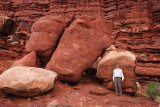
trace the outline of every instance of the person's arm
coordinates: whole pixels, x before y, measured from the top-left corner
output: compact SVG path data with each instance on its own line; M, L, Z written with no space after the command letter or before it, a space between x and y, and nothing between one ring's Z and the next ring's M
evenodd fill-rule
M114 69L113 71L113 77L112 78L114 82Z
M122 70L121 69L122 81L124 80L124 75Z

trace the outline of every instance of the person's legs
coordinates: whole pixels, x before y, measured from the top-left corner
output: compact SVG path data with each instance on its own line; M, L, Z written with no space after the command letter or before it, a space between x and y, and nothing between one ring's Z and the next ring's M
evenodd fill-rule
M118 90L120 95L122 95L122 78L120 77L116 80L118 80Z
M118 78L116 77L114 77L115 89L116 95L119 95L118 90Z

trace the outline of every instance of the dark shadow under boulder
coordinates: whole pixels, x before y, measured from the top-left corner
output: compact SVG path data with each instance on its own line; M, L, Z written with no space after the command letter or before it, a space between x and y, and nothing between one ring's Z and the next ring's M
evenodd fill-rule
M8 35L14 30L15 24L14 20L13 19L2 14L0 14L0 34L4 35Z

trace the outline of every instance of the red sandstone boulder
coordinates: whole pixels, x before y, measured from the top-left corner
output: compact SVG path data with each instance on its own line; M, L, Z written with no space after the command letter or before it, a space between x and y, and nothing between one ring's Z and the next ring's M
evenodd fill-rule
M58 16L49 15L45 16L41 18L32 25L31 31L34 32L44 32L51 33L55 35L55 38L58 38L63 32L67 24L72 20L73 16Z
M18 67L14 67L7 70L3 72L0 76L0 87L4 92L13 94L18 96L29 97L39 95L44 93L52 89L57 75L56 73L51 71L39 68L31 67L24 67L20 66Z
M0 14L0 34L7 35L9 35L13 30L15 23L16 22L12 21L14 20L2 14Z
M57 38L55 38L55 35L43 32L33 32L30 37L25 46L25 50L28 52L36 51L38 55L39 56L42 63L43 64L44 64L49 61L50 58L52 54L52 52L56 44Z
M40 62L37 56L36 52L32 51L34 52L32 52L20 59L14 62L11 67L19 66L23 66L34 67L39 67L40 66Z
M135 69L136 65L135 66L136 60L136 58L134 54L128 51L124 50L108 50L103 57L98 64L97 75L96 73L97 77L104 79L105 83L105 84L108 88L112 89L114 88L113 79L112 81L113 69L115 68L115 64L118 64L123 71L124 75L123 87L123 91L126 92L133 94L135 94L137 90L136 83L135 73Z
M45 66L46 64L49 60L56 45L67 24L72 20L73 16L55 16L49 15L41 18L33 24L32 29L31 29L33 33L32 33L30 38L28 42L27 42L25 47L27 52L29 52L36 51L41 60L42 66Z
M55 71L59 76L59 80L70 82L77 82L81 77L83 72L88 68L92 66L95 61L98 57L98 56L102 54L103 50L110 46L113 42L113 41L110 37L110 36L112 32L113 25L111 21L108 21L101 18L97 18L89 16L82 16L76 20L70 25L68 29L66 29L63 35L57 48L53 54L51 59L45 68L51 70Z

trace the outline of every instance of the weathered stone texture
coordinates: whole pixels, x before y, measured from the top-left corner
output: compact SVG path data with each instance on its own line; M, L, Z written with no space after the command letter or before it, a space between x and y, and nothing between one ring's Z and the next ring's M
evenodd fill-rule
M28 54L22 58L14 62L11 67L20 66L33 67L40 67L40 61L35 51L32 52Z
M25 50L28 52L36 51L41 61L42 66L45 66L46 64L49 60L52 54L52 53L56 46L67 25L71 22L74 16L73 15L57 16L51 15L47 15L43 17L42 17L39 19L33 24L31 29L32 33L31 33L30 37L25 46Z
M20 96L25 97L29 97L39 95L44 93L52 89L55 81L57 77L57 74L55 72L47 70L41 68L29 67L23 67L17 66L19 67L14 67L7 70L3 72L0 76L0 90L1 88L4 92Z
M99 18L88 16L81 16L81 17L75 20L65 31L58 45L58 46L53 54L51 59L47 65L46 68L47 69L55 71L59 75L59 79L63 81L73 82L77 82L81 77L84 71L86 71L94 63L98 56L100 56L104 50L114 43L114 41L110 36L112 32L113 28L113 24L111 21L107 21L101 18Z
M113 74L113 71L115 67L115 64L118 64L123 71L124 75L124 80L122 84L124 85L122 85L123 87L123 91L126 92L133 94L135 94L137 90L136 83L135 69L136 65L136 58L134 54L128 51L124 50L107 50L105 54L102 58L98 64L97 72L96 76L103 79L105 83L105 84L108 88L113 89L114 85L112 78Z

